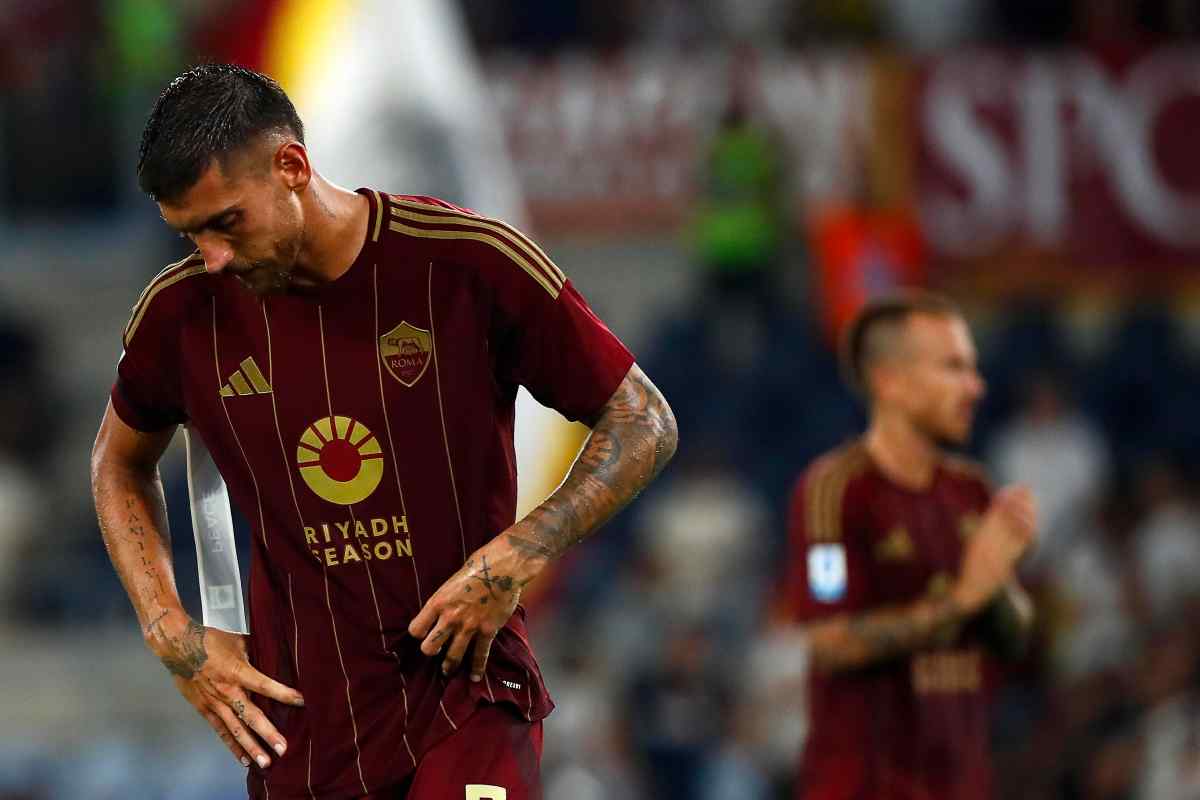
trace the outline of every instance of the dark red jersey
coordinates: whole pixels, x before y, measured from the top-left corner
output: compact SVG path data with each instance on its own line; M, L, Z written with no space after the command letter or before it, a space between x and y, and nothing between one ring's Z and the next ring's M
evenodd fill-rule
M522 608L496 638L484 681L473 685L464 666L448 680L440 675L440 660L422 655L406 627L432 593L464 563L465 557L514 522L517 484L513 437L515 392L522 384L541 402L576 420L595 416L617 387L634 360L542 250L512 227L434 199L359 191L370 199L369 230L360 256L342 277L312 294L255 296L230 277L207 274L198 254L160 272L139 299L126 332L112 403L124 422L145 432L184 422L201 436L225 478L234 502L253 525L250 589L250 659L259 670L300 691L307 701L302 710L264 701L269 716L289 742L289 752L264 773L251 771L251 794L272 799L358 796L402 781L425 752L464 722L480 703L509 703L530 720L542 719L553 708L528 642Z
M991 794L986 674L990 665L975 625L951 633L935 648L855 671L810 675L809 684L810 733L803 757L796 796L805 800L986 800ZM972 534L989 502L990 488L981 471L963 460L947 458L939 465L932 485L925 491L910 491L885 478L859 441L817 459L797 482L790 508L791 555L785 587L785 613L798 623L904 604L948 591L958 570L965 540Z

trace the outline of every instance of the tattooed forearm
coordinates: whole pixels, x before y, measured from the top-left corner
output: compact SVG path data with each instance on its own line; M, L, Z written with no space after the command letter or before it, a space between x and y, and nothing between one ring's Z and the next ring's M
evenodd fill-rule
M588 535L635 498L663 469L674 453L677 445L677 429L674 416L662 395L640 368L634 365L599 417L583 449L564 482L544 503L532 512L507 537L509 544L529 558L545 560L556 558L571 546Z
M206 628L190 619L182 635L170 638L171 651L161 657L162 662L171 673L189 680L203 667L208 657L204 642Z
M947 597L934 600L924 600L906 608L878 610L855 616L842 616L812 625L808 629L809 645L813 667L821 671L834 671L859 668L924 649L953 636L957 627L964 619L964 613L953 599Z
M91 476L93 493L99 526L108 554L137 614L146 642L160 657L171 649L170 635L182 632L186 623L186 617L175 586L165 505L161 483L155 463L170 439L170 433L114 435L110 409L93 451Z

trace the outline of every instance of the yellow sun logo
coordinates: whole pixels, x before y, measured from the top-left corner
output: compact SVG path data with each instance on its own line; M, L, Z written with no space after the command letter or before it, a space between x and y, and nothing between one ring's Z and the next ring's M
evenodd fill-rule
M349 505L360 502L370 496L380 483L384 467L383 456L379 443L370 430L360 423L345 416L320 418L308 427L301 436L297 451L297 461L302 477L311 490L326 501L341 505Z

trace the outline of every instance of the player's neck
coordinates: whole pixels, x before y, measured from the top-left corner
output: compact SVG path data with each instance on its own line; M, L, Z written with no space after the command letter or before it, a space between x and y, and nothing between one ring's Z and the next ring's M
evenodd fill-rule
M907 489L918 491L926 490L932 485L941 453L939 446L904 419L878 413L873 419L864 439L866 449L875 464L888 479Z
M316 285L331 283L347 272L357 259L365 243L369 214L369 202L366 197L338 186L314 173L306 199L306 219L311 221L307 224L298 265L305 274Z

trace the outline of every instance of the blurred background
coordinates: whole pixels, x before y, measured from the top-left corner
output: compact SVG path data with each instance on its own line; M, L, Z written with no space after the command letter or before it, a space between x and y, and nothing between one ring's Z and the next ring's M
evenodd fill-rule
M86 477L89 448L106 401L129 308L150 276L186 253L135 186L136 143L149 106L166 81L196 60L232 60L275 74L302 110L316 167L339 184L436 195L519 223L535 234L662 387L678 415L683 446L669 471L637 504L573 554L530 596L535 644L559 707L548 723L544 773L549 800L667 798L764 800L787 797L805 735L803 693L764 689L795 664L765 624L785 542L784 511L791 482L812 457L859 431L864 412L840 385L832 342L863 300L896 284L946 290L969 311L990 388L970 450L1001 481L1033 484L1046 522L1040 545L1023 569L1041 612L1036 648L996 689L994 735L999 798L1200 799L1200 327L1200 2L1185 0L64 0L0 3L0 798L244 798L243 774L146 650L96 529ZM569 460L581 434L526 404L521 412L522 506L538 502ZM174 450L164 463L180 586L191 608L199 609L182 458Z

